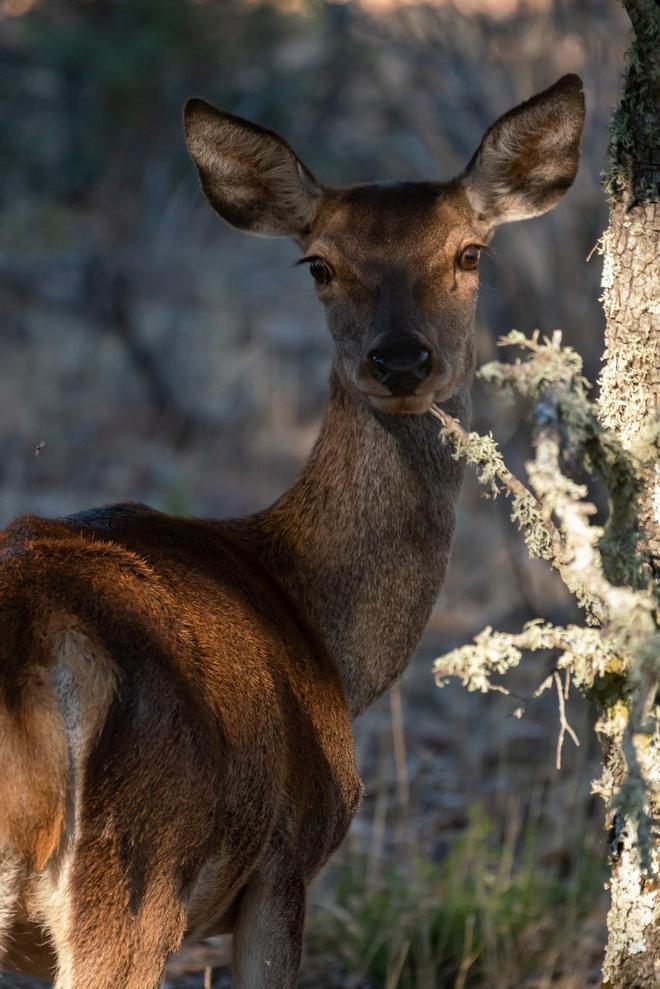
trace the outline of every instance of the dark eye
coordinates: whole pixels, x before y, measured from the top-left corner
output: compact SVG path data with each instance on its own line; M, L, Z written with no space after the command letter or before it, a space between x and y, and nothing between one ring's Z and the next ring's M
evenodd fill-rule
M326 285L333 279L333 273L327 263L320 258L312 258L309 264L309 269L312 276L318 285Z
M481 249L478 245L469 245L458 255L458 266L464 270L473 270L477 268L480 259Z

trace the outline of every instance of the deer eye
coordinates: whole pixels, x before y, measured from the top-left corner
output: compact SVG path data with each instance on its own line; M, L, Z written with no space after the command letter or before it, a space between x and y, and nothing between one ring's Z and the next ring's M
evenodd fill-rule
M464 270L473 270L477 268L480 259L481 249L479 245L469 245L461 251L457 259L459 267Z
M310 273L318 285L326 285L333 279L333 273L328 264L320 258L316 257L310 259L309 266Z

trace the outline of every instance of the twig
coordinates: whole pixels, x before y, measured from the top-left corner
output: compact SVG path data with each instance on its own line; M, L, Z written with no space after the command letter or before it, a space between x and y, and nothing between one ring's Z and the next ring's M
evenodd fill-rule
M408 823L410 805L410 793L407 769L405 732L400 684L395 682L390 689L389 695L391 726L396 772L396 779L399 810L399 827L404 843L407 839Z
M451 435L459 439L464 446L468 443L469 435L457 420L436 405L431 405L430 413L441 422L447 432ZM534 501L540 513L541 505L531 492L506 468L499 468L498 473L498 478L511 494L520 498L528 498ZM560 538L557 531L556 536Z
M459 970L454 985L453 989L464 989L469 971L473 965L478 955L473 951L475 924L475 915L472 913L466 917L465 924L465 932L462 956Z
M512 497L532 505L539 517L543 518L543 523L551 542L552 550L551 561L557 568L562 557L563 549L561 536L551 519L545 517L541 503L532 493L502 462L497 469L497 478ZM457 441L464 450L469 442L469 435L457 420L436 405L432 405L429 411L443 426L447 433Z
M555 670L553 677L557 691L559 710L560 729L557 746L556 763L557 770L561 770L561 757L564 739L566 733L570 736L576 746L580 747L580 742L575 732L568 722L566 717L564 693L559 673Z

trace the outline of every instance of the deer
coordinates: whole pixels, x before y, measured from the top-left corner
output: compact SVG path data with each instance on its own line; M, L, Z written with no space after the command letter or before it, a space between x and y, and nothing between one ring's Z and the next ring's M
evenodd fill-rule
M92 509L60 519L20 518L2 532L0 557L0 967L53 979L56 989L154 989L162 983L168 958L185 942L231 932L234 989L292 989L300 964L307 886L343 839L363 795L353 747L352 721L402 674L430 616L447 568L463 468L438 438L432 405L469 424L479 257L498 225L543 214L557 203L575 179L585 110L581 80L569 74L493 122L462 174L448 181L396 181L335 188L321 185L281 136L195 97L184 110L185 141L212 209L239 232L294 238L314 281L334 345L327 405L317 441L299 478L272 506L245 518L222 521L171 516L133 502Z

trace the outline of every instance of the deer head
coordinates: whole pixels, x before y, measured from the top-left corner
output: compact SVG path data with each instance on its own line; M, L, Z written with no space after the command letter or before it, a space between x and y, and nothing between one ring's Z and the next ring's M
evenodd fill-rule
M419 414L469 385L474 369L474 321L480 253L498 224L540 215L553 207L574 181L585 109L580 79L569 74L541 93L502 116L487 131L463 174L448 182L390 182L331 188L321 185L280 136L198 99L190 99L185 108L186 143L198 170L203 190L216 212L237 229L263 236L291 236L300 244L325 310L335 349L334 366L342 384L379 412Z

